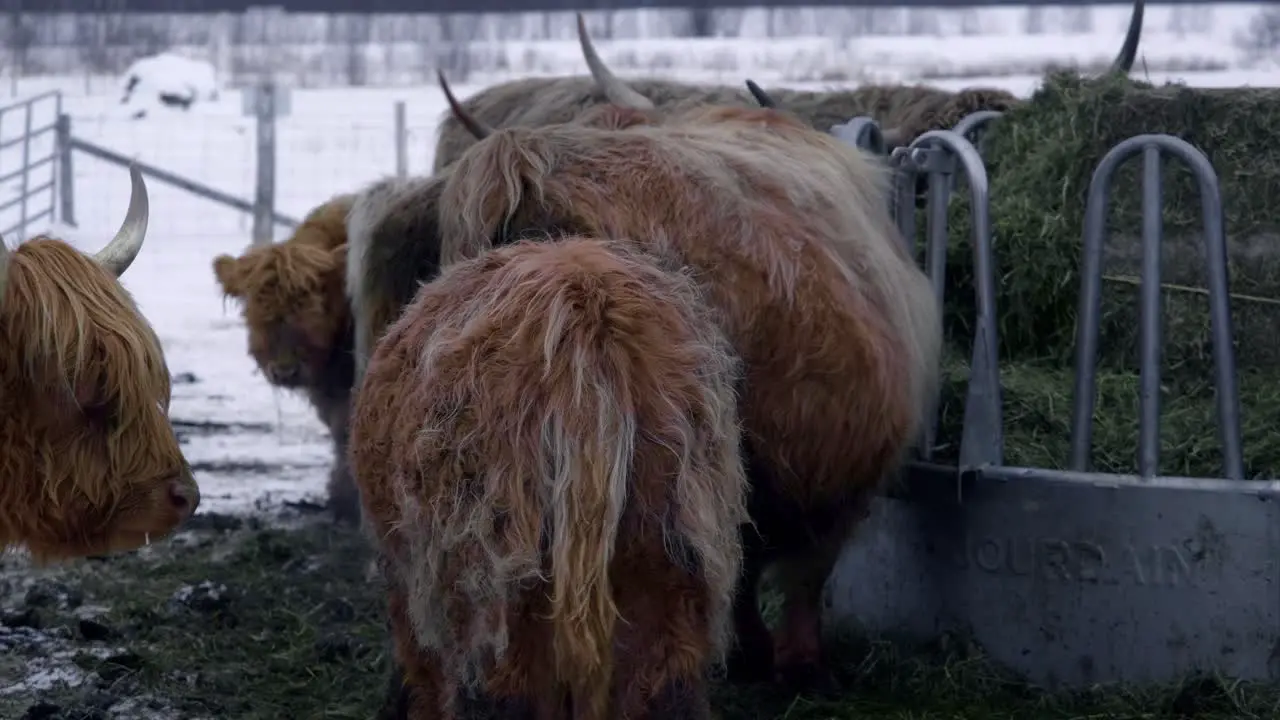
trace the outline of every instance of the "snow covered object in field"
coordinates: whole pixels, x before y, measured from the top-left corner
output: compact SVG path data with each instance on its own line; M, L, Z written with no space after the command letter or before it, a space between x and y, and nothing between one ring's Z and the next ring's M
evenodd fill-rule
M120 104L135 110L131 115L134 119L146 117L150 109L171 108L187 111L199 101L212 101L218 99L218 87L215 68L210 63L166 52L135 60L126 71L122 79L122 95Z

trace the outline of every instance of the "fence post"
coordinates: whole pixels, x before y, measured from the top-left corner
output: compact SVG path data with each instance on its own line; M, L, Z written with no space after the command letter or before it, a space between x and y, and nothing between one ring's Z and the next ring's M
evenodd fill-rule
M32 118L33 108L31 102L26 102L24 106L24 132L22 142L22 169L20 179L20 218L21 226L20 237L26 238L28 231L29 210L28 206L30 182L31 158Z
M273 241L275 198L276 128L276 87L273 80L269 79L257 86L254 107L256 121L256 182L252 234L253 245L268 245Z
M74 209L74 191L73 150L71 140L71 119L68 114L60 113L56 122L55 135L55 152L58 159L58 167L56 180L59 194L59 214L61 222L72 227L77 227Z
M406 107L404 101L395 101L395 117L394 126L396 162L396 173L398 178L403 179L407 177L407 144Z

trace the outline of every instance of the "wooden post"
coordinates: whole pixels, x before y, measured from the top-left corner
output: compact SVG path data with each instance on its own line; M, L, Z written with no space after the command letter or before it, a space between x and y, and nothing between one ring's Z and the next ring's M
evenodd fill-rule
M274 230L273 218L275 205L276 133L276 88L273 80L269 79L257 86L254 101L254 113L256 120L256 179L252 234L253 245L265 245L273 242Z
M407 177L407 136L406 107L404 101L396 101L394 121L396 164L396 173L398 178L403 179Z
M69 114L61 113L58 117L55 129L55 152L58 160L57 183L59 195L59 213L61 222L76 228L74 194L73 149L71 139L71 120Z

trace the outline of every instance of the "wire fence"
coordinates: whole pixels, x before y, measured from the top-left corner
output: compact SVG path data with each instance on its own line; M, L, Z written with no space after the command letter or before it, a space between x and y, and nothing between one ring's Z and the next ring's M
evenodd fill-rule
M59 215L64 224L86 227L98 222L108 222L128 198L123 169L135 161L148 181L169 199L152 201L153 218L171 234L182 236L235 235L245 244L279 241L314 207L335 194L350 192L382 176L429 172L440 109L436 103L398 98L386 93L368 92L354 98L351 91L288 93L267 86L243 91L241 103L227 101L201 111L156 110L143 119L124 117L110 104L70 98L58 129L61 174L71 180L59 187Z

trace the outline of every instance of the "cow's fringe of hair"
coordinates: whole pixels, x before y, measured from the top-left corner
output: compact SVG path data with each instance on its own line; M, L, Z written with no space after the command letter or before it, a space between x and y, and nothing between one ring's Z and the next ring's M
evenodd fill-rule
M259 293L269 293L270 306L278 310L291 307L297 298L322 293L326 274L331 271L335 262L335 251L312 245L283 243L264 247L260 253L251 252L240 258L236 266L236 284ZM239 293L226 292L228 296Z
M445 188L441 206L453 209L441 217L444 263L472 257L499 241L519 212L562 219L580 229L608 235L611 222L606 216L584 217L576 206L583 196L609 198L611 180L563 172L566 164L591 153L616 155L620 174L628 163L638 172L647 163L668 162L719 188L723 205L698 208L700 212L723 218L719 225L746 238L752 231L740 223L740 206L770 192L784 192L793 210L815 217L839 218L829 251L852 283L870 295L894 328L901 328L913 363L911 397L922 419L938 389L937 369L941 352L941 316L926 277L917 270L890 216L887 200L892 177L889 167L880 159L807 126L790 113L767 109L709 105L670 116L659 126L639 125L621 131L568 125L500 130L468 151L454 166L453 179ZM803 268L767 247L749 247L783 295L790 295ZM628 144L627 136L644 137L644 144Z
M40 380L65 382L66 402L95 405L120 397L111 407L148 408L160 397L166 406L170 395L170 377L159 338L140 313L132 297L107 270L66 243L40 235L18 246L11 254L6 294L0 310L0 334L18 366L9 372L21 373L26 383ZM113 456L120 467L112 469L123 475L140 470L145 459L128 456L127 449L149 450L137 442L121 443L120 438L145 436L168 428L140 427L148 419L127 414L115 417L108 440L119 452ZM99 482L100 473L72 473L53 480L64 488L45 488L51 498L66 496L65 487L73 487L95 506L110 506L116 486Z
M293 232L288 240L282 243L251 247L238 258L228 255L215 257L214 270L227 296L244 296L246 291L259 292L269 288L269 294L260 298L279 309L291 306L301 297L320 292L325 281L324 276L332 270L335 260L346 262L341 249L346 243L345 218L354 197L349 194L339 194L313 209Z
M676 473L646 480L669 483L671 506L664 520L668 559L687 566L689 548L709 593L713 662L721 660L728 644L732 599L741 562L739 525L748 521L733 388L740 366L689 276L655 269L654 260L621 243L567 239L554 243L520 243L447 268L387 332L387 339L403 335L406 327L428 316L432 328L420 347L408 350L416 358L405 394L427 393L437 415L421 428L414 452L421 458L455 457L453 479L423 469L398 473L399 534L408 544L392 561L413 599L410 613L420 645L453 657L451 674L478 683L486 657L501 656L509 643L506 611L529 582L550 581L553 651L560 680L595 694L579 717L605 717L616 613L608 577L620 523L627 506L637 443L676 456ZM611 307L590 289L588 266L603 248L611 262L630 273L631 295ZM645 336L679 344L667 349L631 346L636 323L652 325ZM505 322L503 346L495 358L473 350ZM543 388L541 398L510 377L526 359L536 361L528 380ZM666 295L636 303L640 283ZM442 489L424 498L421 472ZM508 447L507 457L482 456L485 448ZM494 372L516 385L495 390ZM686 387L672 388L659 381L676 376ZM667 328L675 315L685 327ZM502 523L495 523L494 508L502 508ZM620 274L606 263L603 274Z

